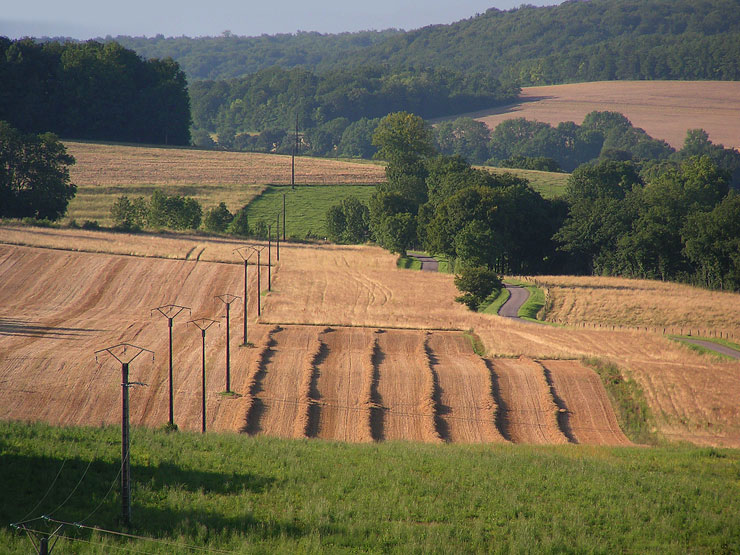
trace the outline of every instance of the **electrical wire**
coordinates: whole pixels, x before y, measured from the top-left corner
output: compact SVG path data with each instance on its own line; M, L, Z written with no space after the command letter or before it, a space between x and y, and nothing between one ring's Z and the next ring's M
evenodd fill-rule
M82 525L78 523L74 523L52 519L48 519L49 521L64 525L73 526L98 532L137 540L146 541L198 551L227 554L234 553L232 551L216 549L200 546L179 543L166 540L121 532L104 529L99 527Z

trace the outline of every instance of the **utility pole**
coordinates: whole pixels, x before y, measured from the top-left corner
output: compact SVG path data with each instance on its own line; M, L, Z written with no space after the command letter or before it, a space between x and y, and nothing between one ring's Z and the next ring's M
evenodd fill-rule
M268 291L271 291L271 228L272 224L269 224L268 227Z
M173 320L182 312L187 309L190 314L191 308L173 304L169 304L152 309L152 313L156 310L168 319L169 333L169 427L174 430L173 386L173 340L172 336Z
M215 320L207 318L201 318L199 319L188 321L201 330L202 334L202 433L206 433L206 367L205 348L206 330L214 324L220 324Z
M125 526L129 527L131 523L130 461L129 406L129 388L133 385L147 385L140 382L129 382L129 366L131 362L144 352L151 353L154 361L154 352L144 348L127 343L120 344L99 350L94 353L97 361L99 355L107 353L121 363L122 369L121 385L122 389L122 460L121 483L122 519Z
M243 306L243 345L247 346L248 340L247 326L248 320L247 314L248 296L248 290L247 286L248 282L248 277L247 268L249 259L254 253L247 250L252 248L248 246L243 246L234 250L242 259L244 263L244 283Z
M262 315L261 314L261 273L260 266L261 268L260 257L261 253L265 248L264 246L260 247L250 246L253 251L257 253L257 282L258 280L257 289L258 312L258 316Z
M241 297L230 294L224 294L213 297L220 300L226 305L226 393L230 392L230 325L229 321L230 305L232 303Z
M283 240L285 243L286 239L286 195L287 194L283 193L283 230L282 228L283 234Z
M297 113L295 119L294 137L292 153L291 162L291 186L293 190L295 187L295 159L298 142L297 125Z
M279 211L277 215L276 236L276 254L277 260L279 263L280 257L280 215Z

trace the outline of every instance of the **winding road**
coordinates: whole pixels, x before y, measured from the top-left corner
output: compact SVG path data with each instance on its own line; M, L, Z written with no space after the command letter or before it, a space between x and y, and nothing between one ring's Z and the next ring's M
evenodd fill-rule
M518 315L519 310L529 297L529 292L526 288L519 286L505 284L505 288L509 291L510 295L509 299L501 307L498 312L499 316L521 320Z

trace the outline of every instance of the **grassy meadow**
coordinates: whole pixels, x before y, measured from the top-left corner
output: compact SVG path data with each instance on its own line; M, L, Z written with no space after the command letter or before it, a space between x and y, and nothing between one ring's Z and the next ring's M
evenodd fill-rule
M303 185L294 187L286 186L269 186L248 205L248 219L252 227L260 220L276 225L276 218L279 213L282 219L283 194L286 200L286 234L288 238L304 239L309 236L322 238L326 236L326 214L330 207L338 203L345 198L354 196L366 204L377 188L372 185L353 185L307 186Z
M736 526L740 495L740 451L703 448L603 448L572 446L444 445L393 443L363 445L248 437L231 434L167 433L148 429L135 429L132 435L133 535L158 538L158 542L114 536L85 528L66 527L65 534L78 540L60 540L61 550L85 553L129 549L149 553L187 553L186 545L230 552L516 552L737 552L740 548L740 527ZM0 427L0 521L0 550L11 555L30 552L28 539L7 524L45 514L59 520L119 531L120 499L116 479L120 466L120 431L116 428L56 428L43 424L1 422ZM38 520L27 525L45 531L49 524Z
M571 174L566 173L549 172L533 170L502 168L497 168L485 166L479 166L484 169L496 174L510 173L518 177L528 180L531 187L545 198L551 199L564 195L567 181Z

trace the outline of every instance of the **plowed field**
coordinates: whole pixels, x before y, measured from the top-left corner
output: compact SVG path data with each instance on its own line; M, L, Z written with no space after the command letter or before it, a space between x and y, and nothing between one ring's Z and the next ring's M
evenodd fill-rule
M631 443L621 431L612 407L600 379L593 370L586 368L577 361L544 361L543 365L549 376L553 389L564 406L563 425L572 439L578 443L614 445L627 445Z

